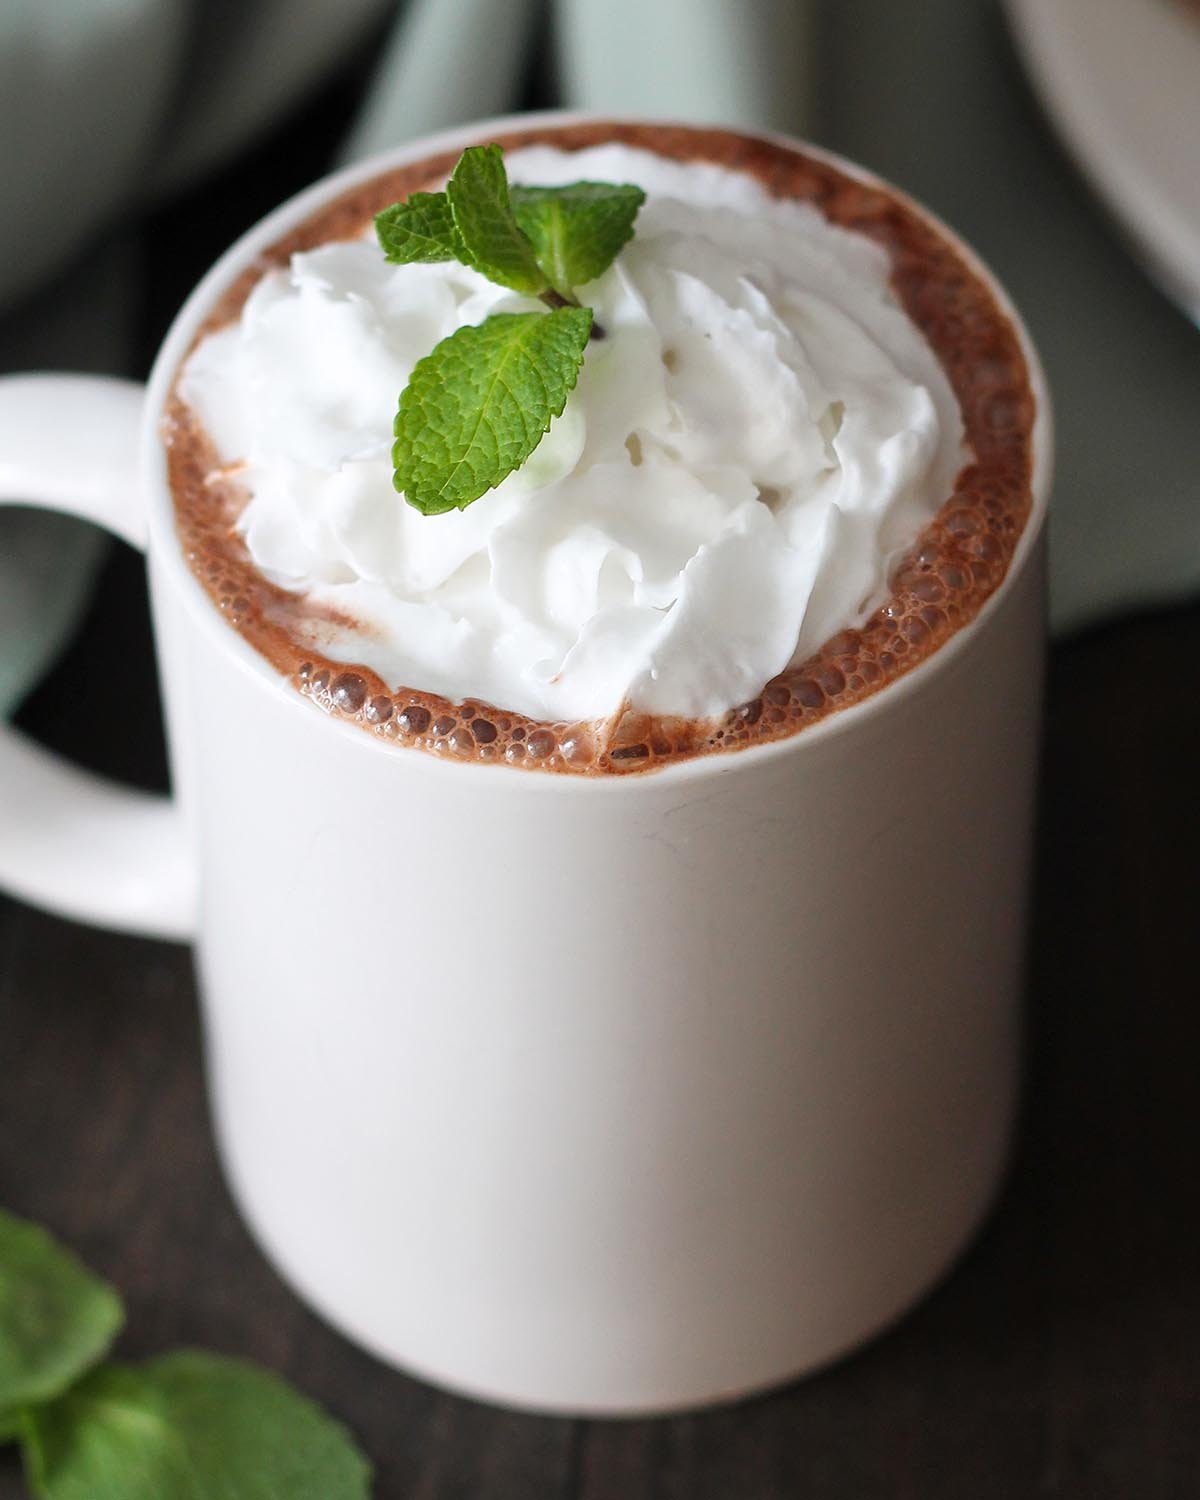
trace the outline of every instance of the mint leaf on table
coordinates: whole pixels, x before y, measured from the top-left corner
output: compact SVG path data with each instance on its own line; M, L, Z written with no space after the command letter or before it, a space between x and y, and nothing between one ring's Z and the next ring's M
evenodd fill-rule
M380 212L374 219L377 236L389 262L398 264L442 262L461 258L463 251L446 193L426 193L418 192Z
M570 298L573 289L601 276L633 234L634 221L646 195L637 186L580 182L561 187L511 186L510 195L515 220L533 246L538 263L559 295Z
M117 1294L41 1228L0 1210L0 1440L14 1435L19 1427L17 1415L26 1407L56 1396L103 1356L123 1323L123 1309Z
M447 185L446 193L463 249L460 259L495 283L529 295L539 295L547 289L548 278L538 263L532 245L517 223L509 197L509 190L501 147L493 145L465 149Z
M345 1429L279 1379L238 1361L198 1352L180 1352L138 1367L111 1365L97 1371L51 1405L31 1411L25 1418L27 1471L35 1494L43 1500L366 1500L370 1490L370 1467Z
M592 323L591 310L567 307L553 312L493 315L480 325L461 327L417 364L400 400L395 425L394 482L409 504L428 516L466 507L522 464L535 449L555 416L560 415L577 379Z

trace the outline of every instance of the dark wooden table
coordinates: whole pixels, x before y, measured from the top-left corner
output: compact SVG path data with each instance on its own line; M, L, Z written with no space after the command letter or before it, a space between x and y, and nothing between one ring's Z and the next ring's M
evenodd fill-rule
M125 1292L130 1320L119 1351L134 1358L192 1343L254 1358L284 1373L351 1423L378 1468L378 1500L1033 1500L1194 1500L1200 1493L1200 1087L1200 927L1197 923L1200 609L1132 621L1056 648L1052 656L1028 998L1030 1063L1023 1126L1008 1189L978 1243L944 1286L887 1338L833 1370L769 1397L705 1415L624 1424L522 1418L447 1396L380 1366L321 1325L276 1279L235 1217L213 1154L203 1089L194 984L187 950L89 931L0 898L0 1203L47 1223ZM152 787L165 781L139 565L116 551L80 640L22 714L25 727L96 768ZM318 170L354 94L353 80L280 135L216 192L162 212L144 229L147 356L177 300L227 239ZM25 1493L12 1450L0 1452L0 1500Z

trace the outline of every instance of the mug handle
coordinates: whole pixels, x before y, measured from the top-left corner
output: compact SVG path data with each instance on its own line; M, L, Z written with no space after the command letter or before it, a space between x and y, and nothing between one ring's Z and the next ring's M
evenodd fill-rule
M194 874L178 806L172 799L124 788L75 767L0 722L0 886L37 905L94 925L156 937L187 940L193 926ZM21 504L57 510L96 523L143 552L147 544L136 457L145 390L132 382L100 377L38 374L0 377L0 505Z

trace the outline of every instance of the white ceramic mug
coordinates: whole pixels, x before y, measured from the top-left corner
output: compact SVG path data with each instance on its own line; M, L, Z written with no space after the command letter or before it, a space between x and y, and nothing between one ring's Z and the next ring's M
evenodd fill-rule
M231 249L190 298L165 341L146 393L124 383L51 376L0 381L0 493L86 515L147 551L176 797L168 804L92 782L5 731L0 742L0 880L17 893L87 921L194 940L201 981L213 1105L223 1161L245 1217L282 1273L328 1320L386 1359L452 1388L521 1407L587 1413L641 1413L729 1399L821 1365L886 1326L939 1278L978 1225L998 1185L1015 1112L1022 951L1044 634L1043 523L1050 472L1050 416L1037 358L1025 340L1038 405L1034 507L1007 577L973 622L901 681L789 739L627 778L566 778L442 760L389 745L314 711L221 617L186 566L177 542L157 423L172 375L213 299L257 254L333 194L378 170L508 128L508 120L454 132L337 175L278 210Z

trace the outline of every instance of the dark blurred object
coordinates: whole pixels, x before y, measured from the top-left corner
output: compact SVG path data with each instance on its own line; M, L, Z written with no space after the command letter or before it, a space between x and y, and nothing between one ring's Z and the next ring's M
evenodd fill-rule
M1029 94L998 6L987 0L923 0L920 5L884 0L823 7L816 137L911 190L969 240L1013 294L1045 362L1055 406L1058 448L1057 478L1050 512L1052 626L1060 633L1136 608L1194 595L1200 584L1200 506L1196 502L1200 457L1200 342L1195 328L1152 287L1057 146ZM1107 0L1139 11L1167 0Z
M395 8L396 0L167 0L122 0L121 4L96 5L93 0L41 0L0 9L0 188L6 212L0 218L0 306L11 303L52 274L139 202L187 187L280 120L339 68L375 23Z

